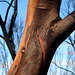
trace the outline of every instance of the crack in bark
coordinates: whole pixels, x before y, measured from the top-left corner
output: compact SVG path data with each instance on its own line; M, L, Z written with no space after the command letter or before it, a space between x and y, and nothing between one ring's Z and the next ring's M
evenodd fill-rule
M39 30L37 28L37 33L40 43L42 49L43 57L43 63L41 71L41 75L42 73L45 62L45 52L43 44L43 41L39 34Z
M33 31L31 31L27 39L25 47L25 52L26 52L29 39L30 39L31 34L33 34Z

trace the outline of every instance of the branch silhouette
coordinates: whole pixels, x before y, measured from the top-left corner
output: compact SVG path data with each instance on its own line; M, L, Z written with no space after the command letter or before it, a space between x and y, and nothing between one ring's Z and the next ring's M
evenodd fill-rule
M74 75L75 75L75 73L69 70L59 66L54 62L52 61L53 64L59 68L69 72L73 74Z
M11 4L7 1L2 1L4 0L0 1L0 2L4 2L10 5ZM14 6L12 4L11 6L14 8Z
M11 6L12 6L13 0L11 0L11 4L10 2L8 9L7 7L7 10L5 18L5 22L4 22L6 26L6 23L9 11Z

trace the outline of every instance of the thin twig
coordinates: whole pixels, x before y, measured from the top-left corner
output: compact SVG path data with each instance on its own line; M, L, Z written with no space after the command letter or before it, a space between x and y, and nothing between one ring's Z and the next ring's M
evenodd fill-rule
M74 41L70 35L68 38L68 40L71 42L65 41L65 42L71 45L75 51L74 42Z
M71 45L71 43L67 41L64 41L67 43Z
M10 7L12 6L13 0L11 0L11 2L7 10L5 18L5 26L6 24L7 18L9 11Z
M0 37L4 39L4 38L1 34Z
M0 1L0 2L4 2L10 5L11 4L7 1ZM14 8L14 6L12 4L11 6Z
M6 39L5 39L6 38L1 35L0 36L3 40L4 38L4 41L7 43Z
M75 75L75 73L69 70L59 66L54 62L52 61L53 64L59 68L69 72L73 74L74 75Z
M17 14L17 1L19 0L14 0L14 6L15 4L14 12L12 16L9 29L8 33L8 37L11 38L13 33L12 28L13 30L13 26L15 22Z
M73 40L71 36L70 35L68 38L71 43L74 43L72 42Z

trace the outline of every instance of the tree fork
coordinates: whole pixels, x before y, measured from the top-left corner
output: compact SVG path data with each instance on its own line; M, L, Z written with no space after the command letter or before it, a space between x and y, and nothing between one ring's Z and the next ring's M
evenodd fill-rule
M10 40L9 40L7 32L3 21L0 15L0 24L3 31L4 37L4 39L8 47L13 60L14 60L15 56L16 56L15 51L13 48L13 45L11 45Z
M62 20L61 19L59 16L59 11L61 0L29 0L27 14L26 22L24 31L22 39L20 44L19 49L14 61L10 70L8 73L8 75L47 75L47 72L52 59L55 52L60 43L62 43L69 35L74 29L75 31L75 11L71 14Z

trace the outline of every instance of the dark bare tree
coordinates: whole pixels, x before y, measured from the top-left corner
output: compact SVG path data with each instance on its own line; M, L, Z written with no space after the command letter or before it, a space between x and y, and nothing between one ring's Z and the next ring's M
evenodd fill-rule
M0 37L4 39L8 47L13 60L14 60L14 59L16 55L15 51L15 47L12 36L13 34L13 28L17 14L17 0L11 0L11 3L7 2L9 1L4 0L0 0L0 2L5 2L9 4L9 5L6 12L5 18L4 22L1 16L0 14L0 23L4 36L0 35ZM9 25L9 31L7 33L6 24L9 12L11 7L13 7L14 11L12 15L11 21ZM14 1L14 7L12 4Z

